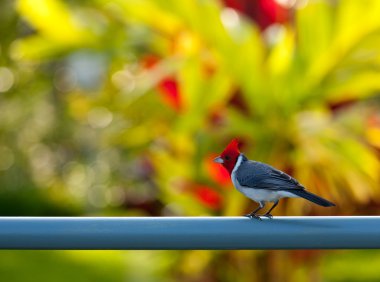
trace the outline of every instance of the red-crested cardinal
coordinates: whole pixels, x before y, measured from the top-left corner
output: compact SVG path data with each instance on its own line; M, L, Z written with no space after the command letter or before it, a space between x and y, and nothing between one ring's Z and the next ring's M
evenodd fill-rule
M248 160L239 150L239 142L234 138L224 150L221 155L215 158L214 162L221 164L229 173L233 184L238 191L259 204L258 208L245 216L252 218L261 219L260 216L271 218L273 217L270 213L277 205L280 199L286 197L301 197L321 206L328 207L336 205L333 203L307 191L304 186L300 184L297 180L285 173L267 164L256 161ZM263 215L258 215L257 212L265 207L266 202L274 202L273 206Z

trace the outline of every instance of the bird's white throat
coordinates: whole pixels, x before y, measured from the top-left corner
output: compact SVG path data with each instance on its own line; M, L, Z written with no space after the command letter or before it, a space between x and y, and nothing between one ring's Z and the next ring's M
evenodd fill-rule
M237 170L241 164L243 160L243 156L241 153L238 157L238 158L234 167L231 173L231 178L232 180L232 176L235 175L235 174Z
M236 179L236 172L237 170L240 166L243 160L243 156L241 153L238 157L238 158L234 167L231 173L231 181L232 181L234 186L239 190L241 189L237 188L241 186L240 185Z

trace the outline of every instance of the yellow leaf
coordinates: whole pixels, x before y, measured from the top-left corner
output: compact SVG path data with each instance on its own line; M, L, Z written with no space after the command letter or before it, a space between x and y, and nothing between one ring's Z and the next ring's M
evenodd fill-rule
M372 128L368 128L368 130L366 132L366 136L369 143L374 146L380 149L380 128L370 127Z
M87 39L87 34L83 28L79 24L70 12L67 6L62 2L58 0L19 0L17 6L19 13L35 28L42 34L48 38L54 41L66 44L71 44L81 42Z

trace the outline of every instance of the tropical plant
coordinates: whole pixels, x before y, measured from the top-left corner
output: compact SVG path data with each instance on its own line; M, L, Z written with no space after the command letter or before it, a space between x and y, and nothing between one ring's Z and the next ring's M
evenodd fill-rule
M233 138L238 137L243 143L242 150L251 158L267 162L295 176L309 189L337 203L337 209L323 209L299 200L283 201L276 214L354 214L372 212L380 203L378 151L380 147L379 83L380 55L380 2L375 0L361 1L284 1L262 0L252 1L140 0L98 0L81 2L54 0L20 0L15 3L4 0L0 5L0 93L0 154L1 210L3 214L113 214L136 215L240 215L252 209L253 204L231 188L228 175L210 160ZM227 252L219 253L192 251L177 253L176 260L177 270L171 277L184 277L188 281L236 281L236 273L243 273L240 281L285 276L290 280L300 274L290 273L291 265L303 265L298 258L317 258L316 253L291 253L292 260L281 263L288 253L258 252ZM278 264L278 270L272 273L267 269L270 264Z

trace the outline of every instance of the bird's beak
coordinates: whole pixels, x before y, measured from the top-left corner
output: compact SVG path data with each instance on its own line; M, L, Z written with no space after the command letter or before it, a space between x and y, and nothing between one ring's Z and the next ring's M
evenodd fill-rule
M217 163L222 164L224 163L224 160L219 156L217 157L213 160L213 161Z

